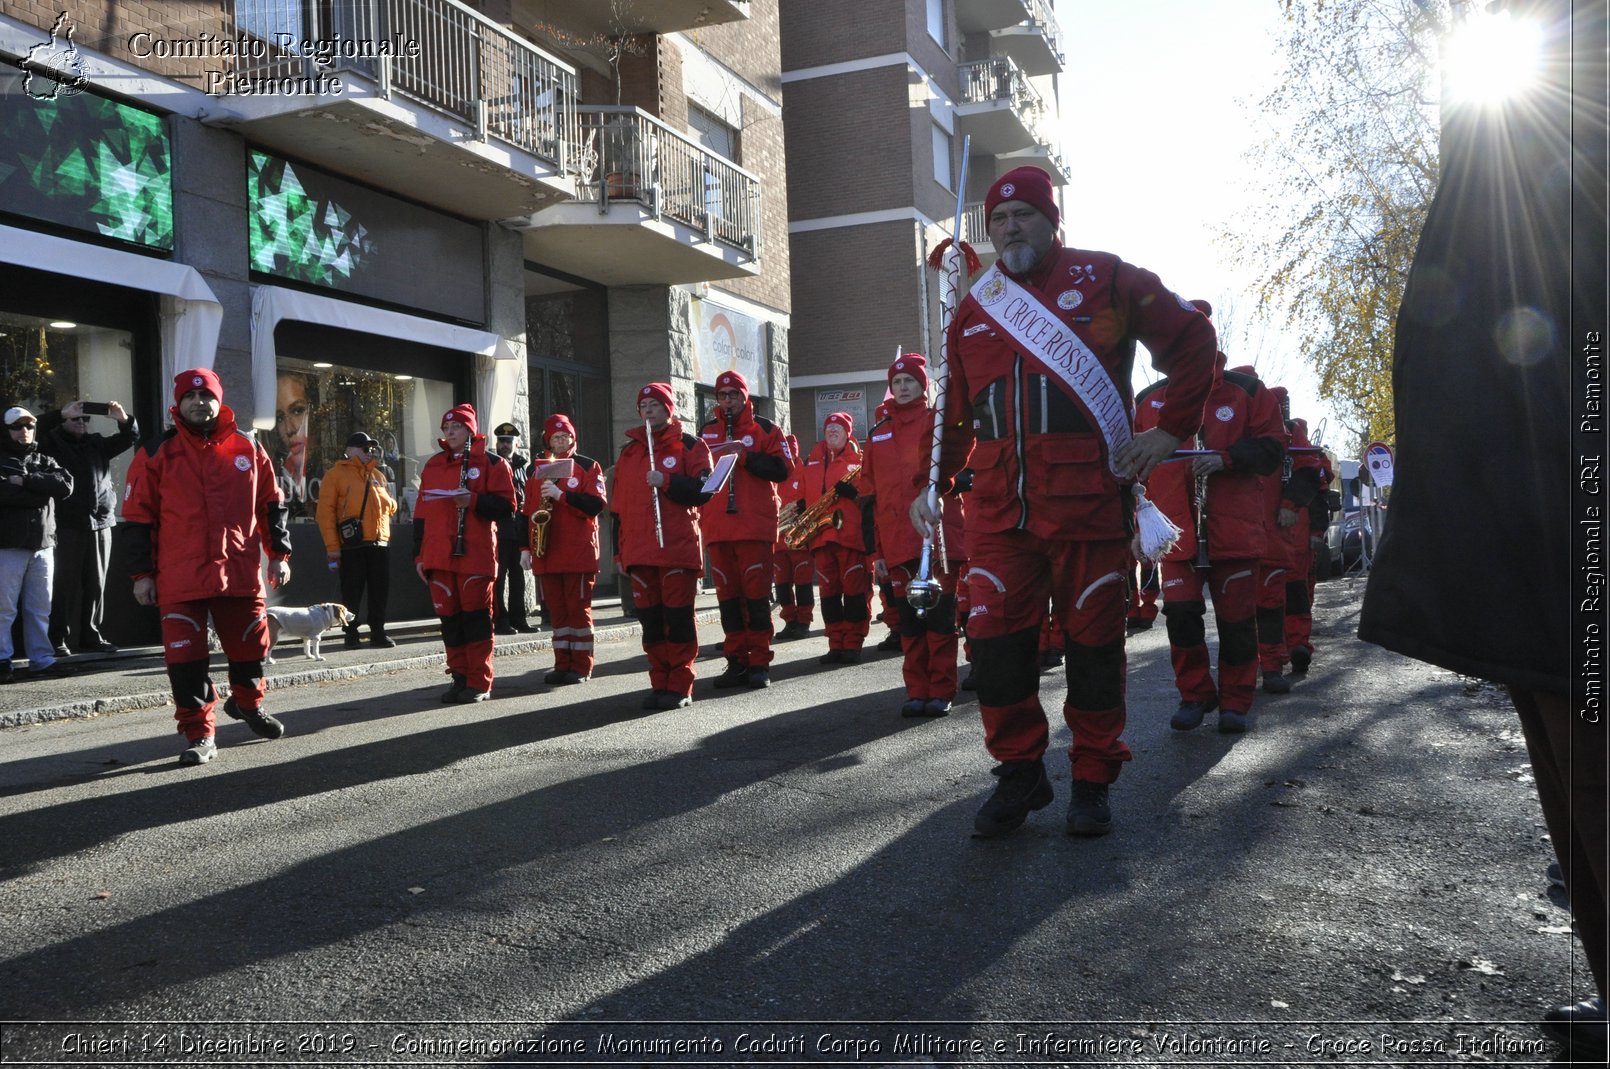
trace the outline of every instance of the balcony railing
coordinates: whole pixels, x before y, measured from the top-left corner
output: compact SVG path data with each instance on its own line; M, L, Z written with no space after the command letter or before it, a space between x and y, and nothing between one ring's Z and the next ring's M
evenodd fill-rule
M964 209L962 228L962 239L976 246L990 240L987 229L987 221L983 201L966 205Z
M1008 102L1041 143L1045 140L1041 132L1046 109L1042 98L1016 63L1006 57L993 57L989 59L960 64L961 104Z
M237 74L251 79L310 79L321 73L355 72L377 83L383 95L400 91L473 126L482 141L490 134L564 168L577 141L577 78L573 69L456 0L329 0L313 5L300 0L234 0L237 38L263 45L253 55L237 59Z
M1028 0L1030 15L1029 22L1039 27L1051 52L1060 58L1064 54L1060 42L1059 26L1051 4L1045 0Z
M743 250L758 259L760 251L760 186L758 178L638 108L629 106L588 106L580 109L581 149L577 163L578 200L598 204L601 213L614 201L635 201L658 217L667 217L702 232L707 238Z

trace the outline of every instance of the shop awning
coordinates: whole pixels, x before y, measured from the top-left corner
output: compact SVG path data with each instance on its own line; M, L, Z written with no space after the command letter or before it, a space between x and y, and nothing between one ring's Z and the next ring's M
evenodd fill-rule
M219 301L195 267L4 225L0 225L0 261L22 267L159 294L162 298L161 339L163 381L169 381L182 367L213 367L223 311Z
M426 344L477 356L478 397L483 411L502 411L494 361L519 359L509 342L497 334L314 294L267 285L252 286L252 357L255 404L253 427L267 430L275 425L277 354L274 335L278 322L289 319Z

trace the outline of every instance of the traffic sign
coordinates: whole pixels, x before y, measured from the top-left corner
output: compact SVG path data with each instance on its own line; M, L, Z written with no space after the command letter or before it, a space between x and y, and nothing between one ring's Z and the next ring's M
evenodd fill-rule
M1378 487L1388 487L1392 485L1393 477L1394 453L1391 447L1381 442L1372 442L1366 449L1365 459L1372 483Z

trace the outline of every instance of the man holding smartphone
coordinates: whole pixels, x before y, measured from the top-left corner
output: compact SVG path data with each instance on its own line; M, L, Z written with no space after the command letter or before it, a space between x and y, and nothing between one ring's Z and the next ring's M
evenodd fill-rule
M139 425L118 402L75 401L59 410L44 413L40 421L40 451L55 458L73 478L73 493L58 506L54 593L50 614L49 637L57 657L70 655L69 642L80 653L111 653L118 648L99 633L104 615L104 592L111 556L112 527L116 524L117 492L111 473L111 461L139 441ZM109 437L89 430L93 416L105 416L118 424L117 432Z

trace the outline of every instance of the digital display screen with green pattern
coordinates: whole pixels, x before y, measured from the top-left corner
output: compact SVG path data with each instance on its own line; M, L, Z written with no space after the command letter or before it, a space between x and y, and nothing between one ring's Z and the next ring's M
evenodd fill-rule
M252 271L386 301L397 306L434 312L469 323L484 323L484 235L478 225L392 197L317 169L255 149L248 151L249 248Z
M26 92L20 72L4 71L0 73L0 211L93 232L136 245L165 250L173 249L174 227L170 142L162 117L83 91L56 93L52 99L40 99Z

